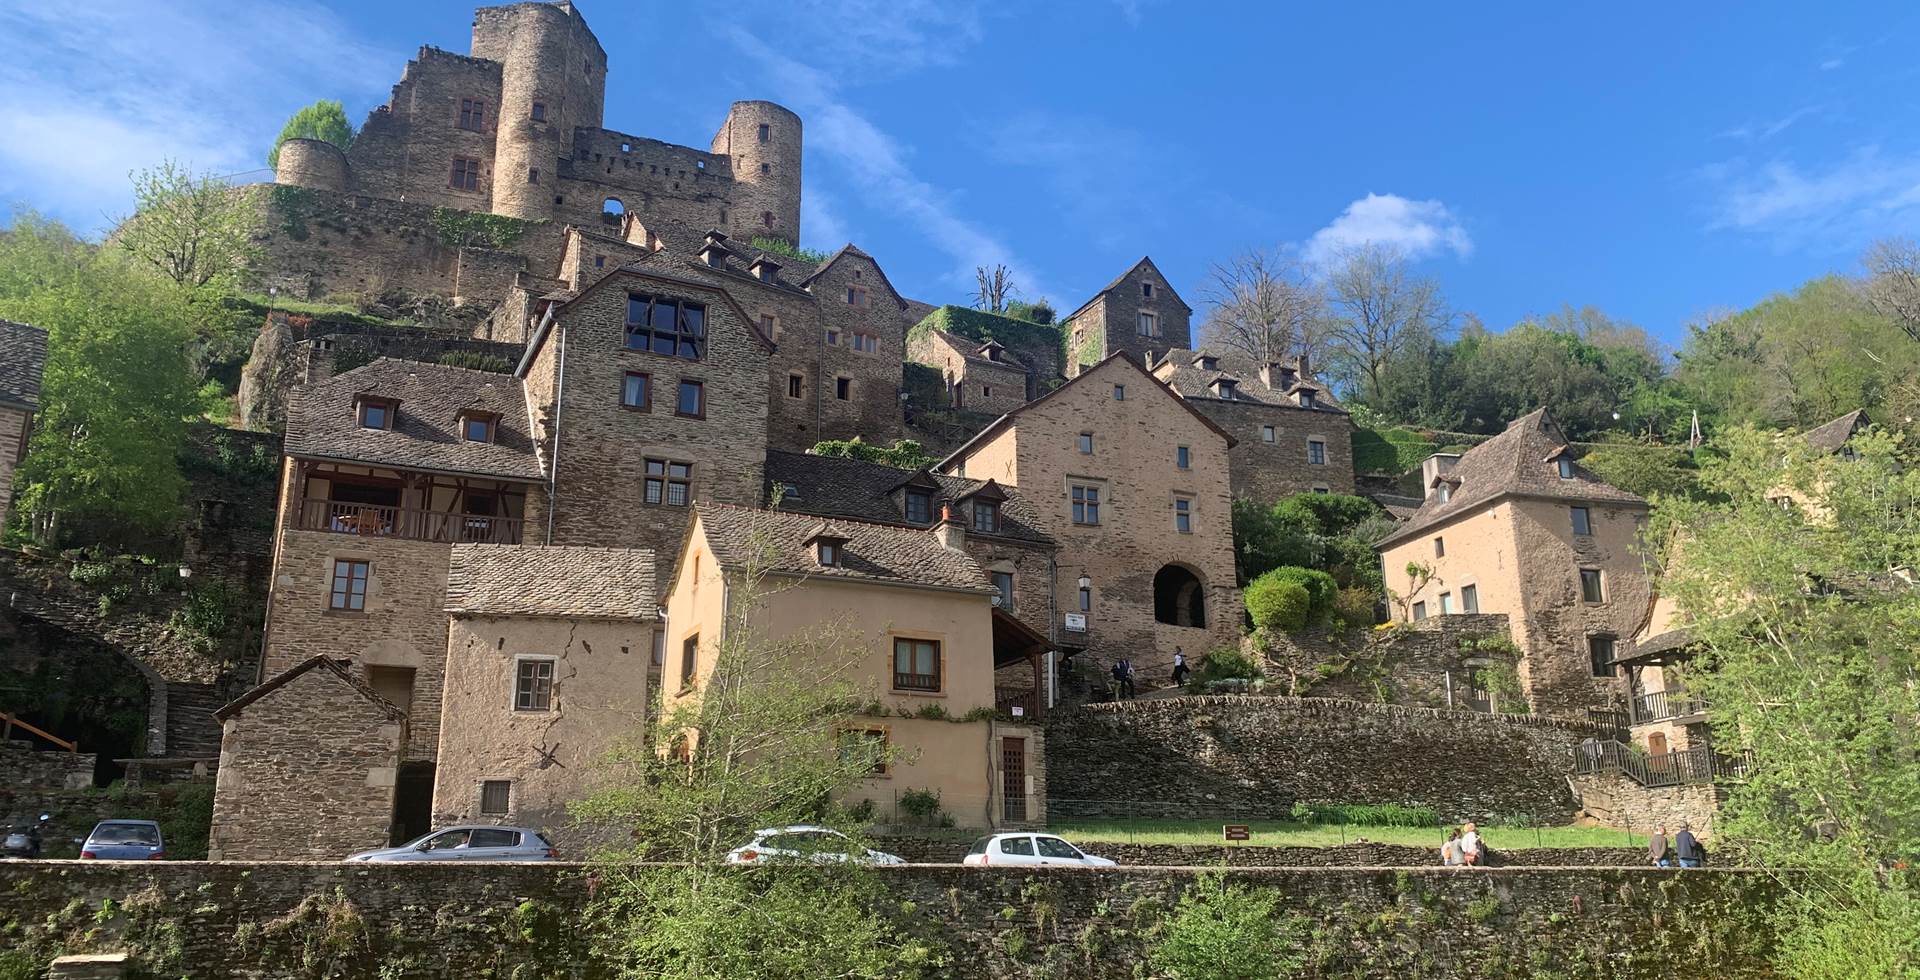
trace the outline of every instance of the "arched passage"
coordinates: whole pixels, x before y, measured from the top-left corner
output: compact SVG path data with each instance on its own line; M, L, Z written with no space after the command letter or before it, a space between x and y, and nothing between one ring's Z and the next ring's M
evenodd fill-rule
M607 223L618 224L625 214L624 203L617 198L608 197L603 202L602 220Z
M1196 574L1184 565L1167 564L1157 572L1154 579L1155 617L1158 622L1173 625L1202 628L1206 626L1204 585Z

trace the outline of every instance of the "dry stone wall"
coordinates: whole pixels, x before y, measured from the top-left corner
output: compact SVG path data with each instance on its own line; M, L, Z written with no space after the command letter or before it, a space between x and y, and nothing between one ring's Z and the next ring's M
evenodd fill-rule
M1583 814L1608 825L1645 833L1663 824L1672 832L1684 820L1697 835L1711 836L1720 804L1726 797L1725 790L1708 782L1664 787L1644 787L1616 771L1572 776Z
M1086 851L1130 867L1276 867L1297 868L1334 867L1425 867L1437 864L1440 833L1436 828L1433 848L1372 842L1320 847L1302 846L1268 846L1244 844L1187 845L1075 840ZM1486 836L1498 867L1637 867L1644 863L1644 847L1511 848L1505 846L1498 832ZM913 863L955 863L967 852L971 837L877 836L872 846ZM1356 826L1349 832L1363 837L1367 830Z
M0 780L7 789L17 790L32 789L80 789L92 785L96 754L55 750L36 751L29 743L19 740L0 741L0 772L5 774Z
M1266 819L1288 816L1294 803L1395 804L1433 807L1444 820L1485 819L1491 816L1567 817L1575 806L1566 784L1574 747L1599 731L1590 725L1516 716L1315 699L1229 695L1108 703L1059 712L1050 717L1048 739L1055 755L1049 773L1049 811L1056 817L1170 817Z

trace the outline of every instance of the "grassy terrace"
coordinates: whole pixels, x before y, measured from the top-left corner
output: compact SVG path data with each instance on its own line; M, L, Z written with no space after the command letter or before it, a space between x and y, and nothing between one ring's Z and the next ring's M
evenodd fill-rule
M1273 821L1250 823L1252 839L1227 846L1335 846L1360 840L1382 843L1438 847L1444 839L1444 828L1313 824ZM1222 822L1181 820L1067 820L1050 820L1049 831L1076 842L1114 841L1148 844L1223 845ZM1600 827L1499 827L1482 824L1478 829L1491 847L1508 850L1541 847L1600 847L1645 846L1646 836Z

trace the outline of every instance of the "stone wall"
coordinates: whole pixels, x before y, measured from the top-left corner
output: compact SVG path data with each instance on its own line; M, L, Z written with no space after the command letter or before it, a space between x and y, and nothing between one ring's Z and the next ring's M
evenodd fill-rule
M0 742L0 780L10 789L80 789L92 785L96 756L92 753L70 752L56 749L37 751L29 743L16 738Z
M1436 828L1433 848L1365 841L1335 846L1269 846L1246 844L1186 845L1074 840L1085 852L1116 861L1126 867L1274 867L1297 868L1332 867L1429 867L1437 864L1441 833ZM1506 848L1496 832L1485 839L1495 859L1491 865L1503 867L1637 867L1644 863L1644 847L1588 847ZM959 836L918 836L907 834L884 834L873 837L871 846L914 863L946 864L959 862L974 838ZM1365 827L1349 828L1355 837L1365 837Z
M1189 396L1187 401L1238 440L1230 452L1233 495L1269 504L1292 494L1321 490L1346 494L1355 492L1351 445L1352 423L1345 413L1244 401L1232 402L1214 398ZM1310 461L1309 441L1324 443L1323 463L1315 464ZM1265 436L1268 428L1273 430L1272 442Z
M1486 638L1510 638L1508 617L1494 614L1433 616L1389 630L1350 630L1336 634L1277 635L1268 639L1269 685L1280 682L1283 693L1436 708L1472 708L1474 673L1497 663L1511 670L1515 659L1513 653L1462 647ZM1503 705L1490 698L1486 703L1494 710L1524 713L1526 704Z
M1599 730L1587 725L1526 717L1312 699L1229 695L1109 703L1056 712L1050 719L1049 811L1057 817L1218 817L1242 820L1286 817L1294 802L1337 804L1396 804L1433 807L1444 820L1485 819L1492 815L1565 816L1574 808L1566 783L1574 747Z
M0 925L14 937L12 954L36 969L60 953L128 951L153 973L201 978L331 976L459 977L519 975L601 976L613 966L594 958L582 911L595 886L593 873L579 865L158 863L134 865L10 862L0 865ZM1760 917L1777 894L1765 873L1736 870L1672 871L1620 868L1400 869L1238 869L1229 880L1271 893L1300 936L1311 975L1456 978L1766 976L1772 936ZM1196 869L1009 870L922 866L882 870L883 882L918 928L946 943L954 959L936 973L942 977L1076 980L1130 975L1152 947L1159 925L1201 872Z
M1710 783L1698 783L1648 788L1616 771L1571 776L1582 814L1611 826L1626 828L1638 833L1646 833L1662 825L1672 832L1684 820L1698 836L1711 836L1720 803L1727 797L1725 790Z

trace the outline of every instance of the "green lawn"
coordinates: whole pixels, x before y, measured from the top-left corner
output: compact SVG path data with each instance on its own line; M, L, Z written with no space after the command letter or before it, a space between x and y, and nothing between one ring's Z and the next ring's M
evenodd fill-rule
M1317 825L1274 821L1250 823L1252 839L1243 844L1258 846L1333 846L1358 840L1438 848L1445 836L1441 828L1379 827L1327 824ZM1049 820L1048 830L1076 842L1109 841L1155 844L1224 844L1221 822L1170 820L1064 820ZM1541 847L1645 846L1645 836L1600 827L1496 827L1481 825L1478 829L1491 847L1508 850Z

